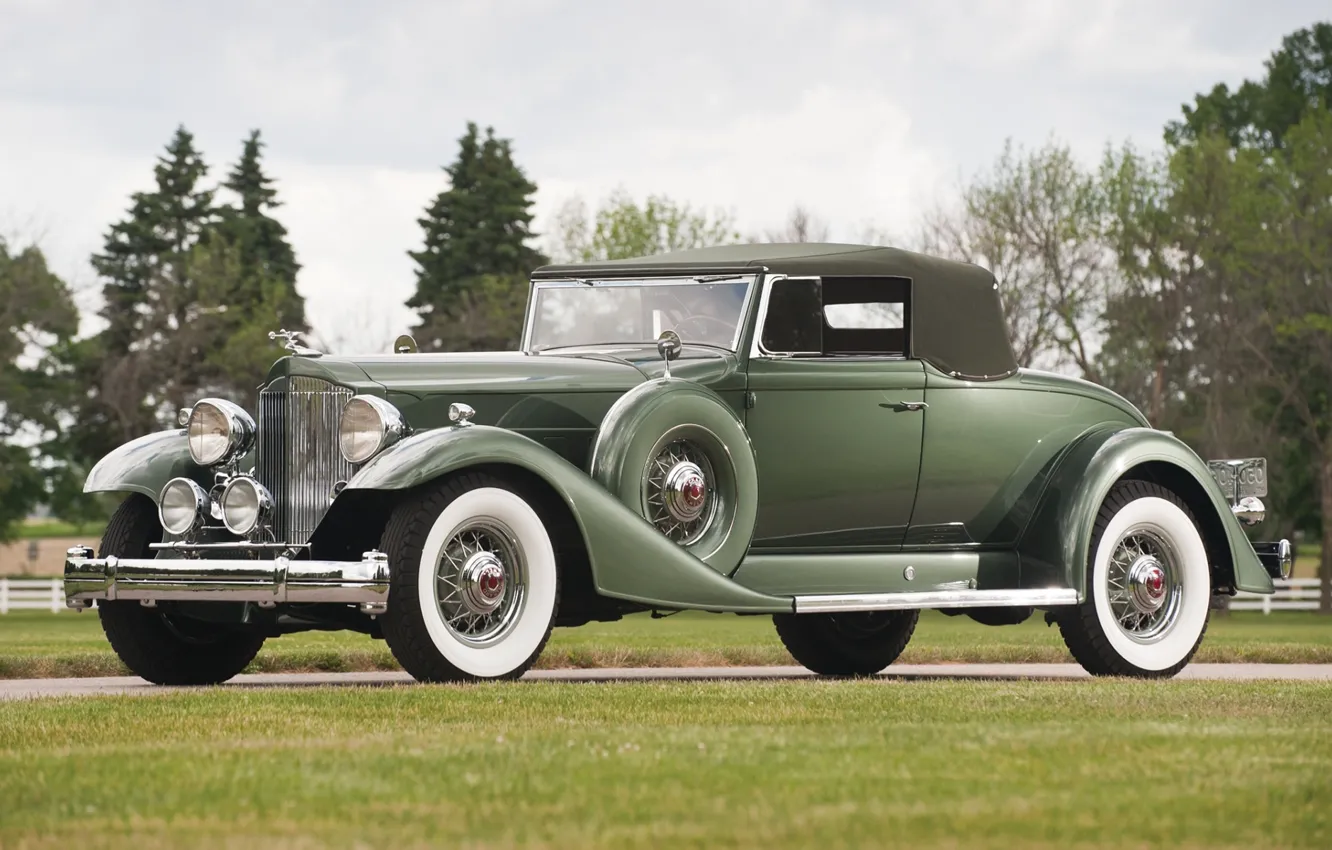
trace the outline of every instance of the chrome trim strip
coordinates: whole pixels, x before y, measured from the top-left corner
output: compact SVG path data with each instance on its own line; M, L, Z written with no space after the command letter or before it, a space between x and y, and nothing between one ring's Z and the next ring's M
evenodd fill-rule
M189 543L181 541L154 543L149 544L150 550L187 552L198 551L224 551L228 550L241 551L282 550L287 549L296 550L307 549L312 544L292 544L277 542L262 542L241 540L232 542L198 543Z
M979 590L972 589L944 590L899 593L795 596L795 613L821 613L939 608L1004 607L1032 606L1037 607L1071 605L1079 603L1077 591L1071 588Z
M83 609L93 600L208 601L252 602L267 606L283 603L325 603L358 604L365 613L381 613L386 610L389 588L388 556L376 551L365 552L361 561L326 561L292 560L282 555L270 561L260 560L125 558L91 558L91 550L75 548L68 551L64 569L64 589L68 606Z

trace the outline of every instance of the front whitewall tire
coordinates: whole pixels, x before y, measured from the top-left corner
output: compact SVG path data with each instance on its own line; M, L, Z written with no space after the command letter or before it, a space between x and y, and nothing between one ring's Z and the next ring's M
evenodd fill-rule
M539 515L520 496L508 490L489 487L471 491L457 498L436 519L425 541L418 569L418 596L422 617L431 639L442 656L451 664L468 675L480 678L505 677L520 667L544 644L554 615L557 589L556 564L552 542ZM436 599L436 569L443 557L446 545L459 530L478 517L493 518L512 531L523 559L526 575L523 595L511 627L498 639L486 646L469 645L447 626Z
M385 640L403 668L420 681L442 682L518 677L534 663L550 634L558 605L560 585L553 542L537 506L523 491L494 476L470 473L452 477L408 499L394 509L381 541L389 557L391 579L388 609L382 619Z

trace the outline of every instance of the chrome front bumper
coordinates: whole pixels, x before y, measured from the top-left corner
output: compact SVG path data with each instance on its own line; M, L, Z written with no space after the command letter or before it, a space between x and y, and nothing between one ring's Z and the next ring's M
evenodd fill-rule
M87 608L95 600L138 600L148 605L160 601L210 601L251 602L267 608L284 603L332 603L356 605L368 615L386 611L389 588L388 556L378 551L365 552L361 561L331 561L293 560L282 555L270 560L191 559L94 557L91 549L78 547L68 550L64 571L64 591L69 608Z

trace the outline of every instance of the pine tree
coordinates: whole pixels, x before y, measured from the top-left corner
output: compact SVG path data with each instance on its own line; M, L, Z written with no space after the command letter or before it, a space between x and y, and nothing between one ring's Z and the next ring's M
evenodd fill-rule
M156 191L134 193L128 218L110 227L103 252L92 257L93 266L106 281L103 290L106 303L100 314L107 320L106 341L108 354L125 353L134 341L143 338L150 312L141 308L152 298L151 289L161 285L188 287L183 268L189 250L200 241L216 220L212 191L199 186L208 169L194 145L192 135L181 125L154 169ZM187 298L172 298L183 309Z
M424 232L424 250L409 253L417 265L417 290L407 305L419 311L422 320L416 331L423 350L455 349L470 350L493 347L496 336L516 345L513 311L521 312L521 299L513 296L526 287L527 274L546 259L529 245L533 237L531 204L536 187L514 162L510 140L496 138L492 127L482 137L476 124L469 123L466 134L460 138L458 158L446 168L451 187L438 195L420 222ZM501 317L485 303L515 305L503 308ZM483 317L484 328L475 325L475 317Z
M191 273L192 254L210 239L217 221L213 190L202 185L208 169L188 130L180 126L154 168L155 191L134 193L127 217L109 228L102 253L93 255L92 264L103 278L105 303L101 313L108 326L96 337L73 344L66 353L67 361L89 393L77 414L88 443L79 448L89 463L118 443L147 433L170 421L175 409L184 405L202 383L203 361L211 342L194 328L198 318L196 285Z
M254 129L244 143L242 155L221 185L237 195L239 205L222 208L222 229L227 239L238 248L243 293L238 293L238 301L254 302L264 294L264 281L275 281L285 284L287 293L279 300L277 314L270 317L277 327L305 328L304 300L295 289L296 277L300 267L284 226L268 212L280 206L273 180L263 172L261 160L263 144L259 131Z

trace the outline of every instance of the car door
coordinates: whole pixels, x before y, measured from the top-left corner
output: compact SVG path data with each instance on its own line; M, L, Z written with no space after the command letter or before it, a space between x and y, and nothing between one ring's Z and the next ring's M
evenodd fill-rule
M768 282L748 369L749 406L745 421L758 459L759 507L753 547L756 551L803 553L818 551L892 551L900 548L910 523L917 487L923 433L925 376L922 363L907 359L908 281L890 278L781 278Z

